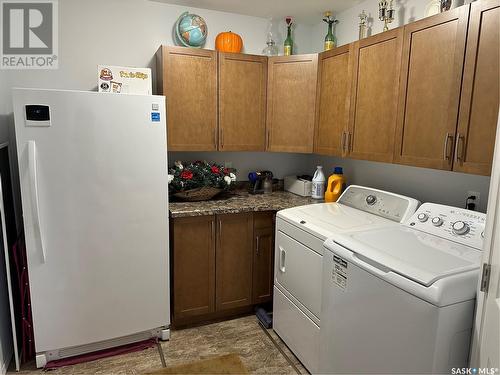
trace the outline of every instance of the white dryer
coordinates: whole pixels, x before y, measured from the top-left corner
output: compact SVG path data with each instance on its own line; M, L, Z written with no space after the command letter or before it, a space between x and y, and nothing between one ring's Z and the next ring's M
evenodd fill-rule
M338 235L326 241L323 267L323 290L321 320L320 373L451 373L452 368L467 367L476 292L479 273L485 218L484 214L453 207L426 203L403 225Z
M273 327L276 332L310 372L315 373L319 368L320 327L323 244L327 238L344 232L395 226L412 215L420 203L414 199L387 192L360 186L350 185L336 203L321 203L287 209L277 212L275 256L275 268L273 310Z

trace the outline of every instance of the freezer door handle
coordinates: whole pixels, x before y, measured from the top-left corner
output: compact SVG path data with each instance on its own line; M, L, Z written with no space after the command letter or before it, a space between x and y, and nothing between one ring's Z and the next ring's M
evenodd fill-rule
M286 254L285 250L280 246L279 247L279 270L283 273L285 272L285 268Z
M28 143L28 158L29 178L32 210L34 222L34 228L37 232L39 241L39 245L41 252L42 259L42 263L45 263L46 259L46 255L40 222L39 205L38 191L37 180L37 164L36 149L36 145L34 140L30 140Z

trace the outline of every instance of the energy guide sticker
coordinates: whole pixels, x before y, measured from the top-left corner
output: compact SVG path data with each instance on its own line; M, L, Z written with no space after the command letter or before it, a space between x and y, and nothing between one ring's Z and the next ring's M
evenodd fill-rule
M347 284L347 262L343 259L339 257L334 255L333 257L332 280L337 287L345 291Z

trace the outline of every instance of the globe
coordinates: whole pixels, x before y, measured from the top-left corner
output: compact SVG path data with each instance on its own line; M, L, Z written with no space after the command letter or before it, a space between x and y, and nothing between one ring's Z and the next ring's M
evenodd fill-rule
M195 14L190 14L189 12L185 12L179 17L174 26L174 32L177 43L183 46L188 47L202 47L206 40L208 29L205 20L201 17Z

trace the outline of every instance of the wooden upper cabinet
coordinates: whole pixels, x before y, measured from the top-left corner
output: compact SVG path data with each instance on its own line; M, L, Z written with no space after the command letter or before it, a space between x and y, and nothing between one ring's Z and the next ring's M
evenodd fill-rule
M480 1L472 3L469 23L460 107L459 121L455 151L454 171L489 175L491 171L498 115L500 69L499 58L500 52L499 48L500 42L499 34L500 26L500 0L491 0L489 1Z
M216 250L216 310L221 311L234 308L248 306L252 304L252 273L253 251L253 224L252 213L240 213L238 214L231 214L217 215L217 228L218 232Z
M395 150L395 162L424 167L451 170L452 164L454 143L458 113L469 7L463 6L405 26L402 68L399 97L397 139Z
M268 151L308 153L313 152L313 137L314 133L318 54L309 55L301 55L270 57L268 61L268 87L267 110Z
M161 46L157 53L157 66L162 68L158 70L158 90L166 96L167 120L167 138L169 151L212 151L217 149L217 52L209 50L179 47L171 47Z
M353 56L353 45L347 45L324 52L319 55L318 69L318 100L316 118L316 124L314 142L314 149L315 153L337 156L343 156L345 147L346 135L349 119L349 109L351 97L352 68Z
M266 134L265 130L266 112L267 61L265 56L230 53L219 53L219 151L265 151Z
M354 43L354 57L349 129L346 140L349 157L376 161L393 162L394 142L397 115L398 91L398 86L400 74L403 29L399 28L381 33Z
M200 315L211 313L215 311L215 216L202 216L198 217L177 218L172 221L172 233L173 297L173 319L177 324L180 320Z

